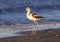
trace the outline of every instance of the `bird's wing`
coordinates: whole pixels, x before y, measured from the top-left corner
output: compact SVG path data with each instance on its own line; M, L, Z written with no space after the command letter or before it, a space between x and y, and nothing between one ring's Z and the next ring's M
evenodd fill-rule
M36 14L32 14L33 17L38 18L45 18Z

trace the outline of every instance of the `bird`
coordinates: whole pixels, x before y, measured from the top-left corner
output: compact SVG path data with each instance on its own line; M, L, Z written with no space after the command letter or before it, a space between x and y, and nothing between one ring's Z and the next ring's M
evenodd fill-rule
M27 19L32 20L30 21L34 21L34 24L37 25L39 23L36 21L43 19L44 17L36 14L34 13L30 13L31 9L30 7L26 7L26 11L27 11L26 15ZM36 33L36 28L38 27L34 26L32 33L33 34L35 35Z
M27 19L32 20L30 21L34 21L35 24L39 24L38 23L37 21L43 19L44 17L36 14L34 13L30 13L31 9L30 7L26 7L26 11L27 11L26 15Z

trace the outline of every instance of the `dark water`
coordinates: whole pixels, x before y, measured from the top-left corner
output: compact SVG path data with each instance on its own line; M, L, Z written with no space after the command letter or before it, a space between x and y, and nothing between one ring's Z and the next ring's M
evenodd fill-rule
M38 23L43 22L60 22L60 0L32 0L34 1L30 0L31 1L25 0L0 0L0 24L10 24L23 23L23 24L26 23L33 23L33 21L28 20L26 17L26 12L25 8L28 6L31 7L31 12L34 13L35 13L44 17L45 17L45 18L37 22L40 22Z

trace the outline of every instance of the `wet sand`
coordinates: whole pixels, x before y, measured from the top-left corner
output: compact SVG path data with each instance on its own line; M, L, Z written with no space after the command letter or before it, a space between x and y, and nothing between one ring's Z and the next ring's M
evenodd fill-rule
M34 34L31 34L31 31L21 32L25 35L20 36L22 35L18 36L12 37L3 38L0 38L0 42L60 42L60 29L53 29L49 30L41 30L36 32L38 33Z

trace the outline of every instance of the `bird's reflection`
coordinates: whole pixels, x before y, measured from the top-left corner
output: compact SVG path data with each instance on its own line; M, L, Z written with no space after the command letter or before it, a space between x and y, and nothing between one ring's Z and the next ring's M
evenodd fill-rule
M35 35L37 32L37 28L38 22L35 22L33 26L32 35Z

